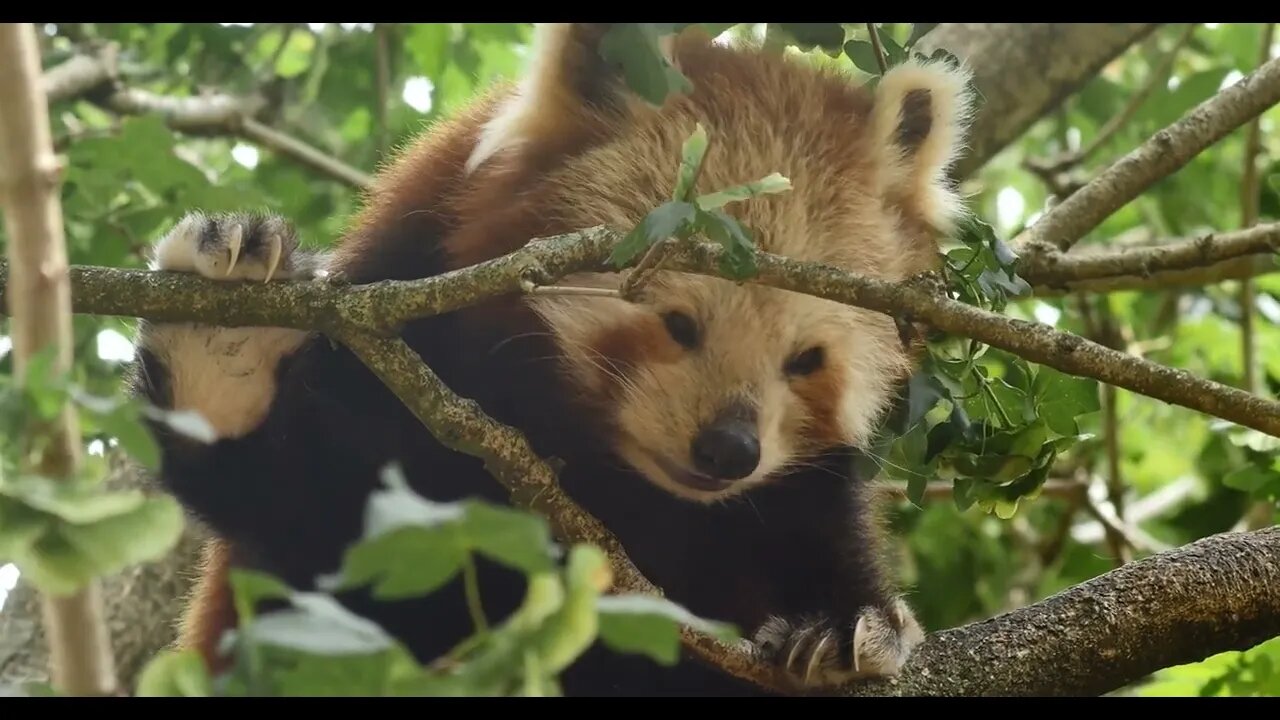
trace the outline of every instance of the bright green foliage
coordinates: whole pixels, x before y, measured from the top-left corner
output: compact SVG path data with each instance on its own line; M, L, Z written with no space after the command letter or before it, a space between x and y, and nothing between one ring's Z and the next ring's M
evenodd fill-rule
M697 617L666 600L653 596L605 595L612 577L606 556L592 545L574 545L564 552L552 540L544 519L523 511L476 501L448 504L434 503L412 492L394 466L385 472L386 489L371 498L366 516L366 535L349 551L339 577L322 584L332 590L374 584L376 597L400 599L433 593L480 556L524 572L529 583L523 604L497 626L482 625L445 657L422 667L379 627L350 613L326 592L295 593L267 575L238 571L233 584L242 625L226 639L236 663L226 675L211 679L183 653L164 653L151 662L142 676L140 690L150 695L332 695L455 696L558 695L558 675L597 641L619 652L641 654L666 665L672 662L679 645L679 626L684 623L726 640L738 639L737 629ZM258 614L256 604L265 599L288 599L290 608ZM483 590L467 585L468 601L478 608Z
M459 647L452 666L421 668L393 643L319 594L297 596L270 578L245 574L234 579L245 624L232 639L237 671L227 678L208 678L190 655L163 653L145 670L137 690L144 695L349 694L555 694L557 669L598 641L668 663L678 642L677 622L701 624L675 606L640 597L600 597L600 557L589 548L556 548L540 518L472 502L432 505L392 481L369 505L370 530L326 588L365 583L382 597L406 597L468 579L478 558L515 568L532 578L527 603ZM1040 599L1114 567L1099 526L1065 499L1038 493L1046 479L1109 479L1106 427L1098 383L1063 375L962 338L930 338L926 360L869 461L871 469L909 491L893 517L911 601L930 630L957 625ZM174 98L210 88L241 95L259 89L272 101L262 121L365 173L496 80L516 76L532 29L521 23L448 23L382 26L111 23L50 25L44 48L46 68L67 59L76 39L119 41L126 83L133 88ZM1128 352L1225 383L1242 383L1239 283L1079 296L1030 297L1005 242L1047 208L1050 192L1022 163L1087 146L1142 88L1184 27L1169 25L1123 54L960 186L975 216L943 251L945 284L956 300L1082 335L1099 326L1113 326ZM114 333L130 336L133 320L78 315L74 325L75 368L67 378L51 378L35 360L27 387L0 392L0 563L13 560L40 589L66 591L88 578L161 556L176 536L180 517L168 499L102 489L107 466L101 450L88 451L74 483L17 471L41 439L23 431L74 402L85 448L114 448L153 468L159 455L140 422L149 419L206 440L210 429L200 418L122 402L119 360L98 355ZM142 267L145 247L189 210L270 209L291 218L307 245L326 246L340 235L361 199L351 187L304 164L234 137L189 135L152 116L117 118L82 97L52 107L52 129L66 162L61 195L70 260L77 264ZM1280 521L1280 456L1270 438L1131 393L1117 392L1117 461L1128 522L1160 542L1176 545L1235 527L1256 503ZM1244 137L1239 130L1117 212L1083 240L1081 250L1239 228ZM752 234L733 218L736 205L789 189L789 180L774 174L734 188L697 188L698 169L708 153L731 152L697 126L675 171L671 198L634 227L612 260L634 264L659 240L695 237L722 245L726 276L742 280L754 274ZM1078 170L1087 178L1257 64L1260 33L1257 23L1200 26L1143 104ZM760 39L873 84L883 72L864 23L701 24L709 34ZM1275 695L1280 646L1274 642L1163 672L1131 691L1154 695ZM600 48L640 97L652 103L692 87L658 52L658 38L687 23L620 24ZM1279 391L1280 274L1257 277L1254 327L1265 396ZM1280 110L1262 117L1260 222L1280 220ZM913 57L955 61L947 49L929 48L933 24L877 24L887 67ZM291 599L288 611L259 617L251 610L263 596ZM388 58L385 94L378 87L379 47ZM0 376L11 374L12 353L0 351ZM951 493L925 492L943 482Z

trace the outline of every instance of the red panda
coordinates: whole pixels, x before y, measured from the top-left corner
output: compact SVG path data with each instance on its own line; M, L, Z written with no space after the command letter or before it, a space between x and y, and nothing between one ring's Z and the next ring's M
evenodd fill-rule
M733 623L748 634L762 660L783 666L800 689L866 676L896 675L924 634L884 567L872 485L852 469L916 358L889 316L762 285L660 271L634 301L594 296L510 295L406 325L401 335L457 394L477 400L489 415L524 432L539 455L561 459L565 490L615 532L638 567L673 600L700 616ZM963 68L915 60L891 69L873 88L797 57L717 44L693 30L677 35L664 49L692 86L656 107L639 98L596 49L603 25L553 24L538 27L530 68L517 84L496 88L432 129L381 172L342 241L330 254L305 253L288 221L268 215L191 213L158 241L152 267L230 281L310 278L323 269L353 283L432 276L509 253L530 240L603 224L625 231L669 197L682 144L700 123L712 139L698 188L723 188L781 172L793 189L728 206L762 250L894 281L935 267L938 237L951 230L961 205L945 174L963 142L970 102ZM505 493L478 460L445 449L349 351L316 332L148 323L140 325L138 389L157 405L202 412L218 434L208 445L155 430L163 446L162 483L217 534L182 639L218 668L217 639L236 619L227 602L226 572L237 565L270 572L301 589L337 569L343 549L360 536L365 501L387 463L398 463L416 491L438 502L477 496L504 503ZM691 659L669 668L595 647L561 677L566 694L734 694L754 691ZM472 630L460 587L452 585L419 600L381 603L354 591L342 601L393 634L425 662L439 657ZM494 565L481 566L485 612L496 619L513 611L523 594L523 579ZM626 272L566 277L563 284L617 288Z

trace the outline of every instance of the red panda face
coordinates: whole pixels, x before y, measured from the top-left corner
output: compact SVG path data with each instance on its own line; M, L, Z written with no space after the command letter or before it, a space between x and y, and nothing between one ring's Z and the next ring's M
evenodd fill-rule
M763 482L831 447L867 442L892 390L892 383L910 367L891 320L884 316L773 288L737 285L720 279L670 274L658 276L635 303L596 298L538 303L559 341L574 384L588 393L612 433L611 441L619 455L653 482L677 495L700 500L722 498Z
M806 60L682 39L673 45L673 60L691 80L693 91L655 108L632 96L618 97L608 111L578 98L583 78L579 73L593 58L575 43L574 28L543 28L529 78L489 122L468 165L509 164L531 157L549 167L530 194L546 224L570 230L604 224L626 233L671 194L682 145L700 123L711 141L698 181L697 193L711 192L779 173L790 179L791 190L726 206L764 251L895 281L934 266L937 234L950 226L957 203L942 176L958 147L966 106L963 73L943 64L894 67L871 92L853 79L809 64ZM911 359L890 316L788 291L692 274L659 271L633 300L581 295L535 296L529 300L558 342L569 383L588 400L615 453L658 486L688 499L713 502L769 480L831 448L867 444L897 384L911 372ZM564 278L561 284L619 288L627 272ZM587 134L596 139L583 149L552 163L548 158Z

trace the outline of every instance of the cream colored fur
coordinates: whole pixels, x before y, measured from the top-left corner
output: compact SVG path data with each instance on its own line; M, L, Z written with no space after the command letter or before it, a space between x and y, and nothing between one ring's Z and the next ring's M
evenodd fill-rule
M248 434L264 420L275 394L275 371L280 359L297 349L309 334L294 329L246 327L226 328L194 323L147 323L141 326L138 343L155 353L171 374L172 409L197 412L210 424L218 438L236 438ZM152 270L191 272L216 280L266 280L270 261L239 255L232 265L228 248L232 241L245 242L243 227L231 229L231 236L218 238L211 244L202 248L201 237L207 218L199 213L188 215L154 246ZM282 279L291 276L286 268L273 268L273 277Z
M693 78L693 96L671 98L661 109L633 103L628 132L569 161L549 179L559 190L544 207L568 228L604 224L626 231L669 196L682 144L700 121L708 131L711 145L697 188L705 193L780 172L791 180L793 190L728 206L766 251L894 280L910 275L936 248L932 237L921 238L903 218L945 229L960 203L942 181L960 146L968 109L963 72L939 63L901 66L883 78L865 115L840 117L813 110L820 92L832 92L815 70L777 61L748 76L752 87L733 86L728 76L710 72ZM804 459L811 446L809 410L796 381L781 371L788 357L820 343L827 349L826 380L836 395L835 432L845 443L867 443L890 398L891 386L911 369L893 321L885 315L795 293L698 276L660 273L644 299L636 304L604 298L542 296L531 301L556 333L572 368L588 392L603 393L611 382L623 389L615 414L623 430L617 446L626 459L658 485L690 499L709 502L732 496ZM695 491L673 482L651 458L656 454L690 468L690 440L734 393L752 398L759 405L762 458L757 472L718 495ZM563 31L546 29L518 99L494 119L472 160L492 157L498 147L513 148L532 132L554 133L535 119L566 111L572 91L559 85ZM629 326L663 327L652 318L676 308L696 317L706 332L702 348L649 362L619 372L607 369L595 346L603 336ZM906 93L919 88L930 90L931 131L914 153L906 153L892 142ZM567 283L616 288L625 274L572 277Z

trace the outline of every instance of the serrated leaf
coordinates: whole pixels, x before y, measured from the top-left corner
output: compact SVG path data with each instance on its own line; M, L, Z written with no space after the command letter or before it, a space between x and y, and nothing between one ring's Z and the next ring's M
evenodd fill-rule
M680 629L682 625L714 636L725 642L737 640L738 630L730 624L701 619L680 606L661 598L646 595L629 594L601 597L596 601L600 617L600 639L616 652L644 655L664 666L674 665L678 661L680 648Z
M1048 366L1039 366L1033 385L1033 390L1038 414L1053 431L1060 435L1076 435L1078 431L1076 417L1100 410L1101 404L1096 380L1067 375Z
M201 658L194 650L175 651L171 650L162 650L144 667L139 676L136 695L140 697L208 697L212 695L212 684Z
M649 212L645 217L614 249L610 257L610 262L617 268L622 268L640 256L654 244L674 235L697 217L697 207L691 203L680 201L669 201Z
M694 201L703 212L719 208L731 202L738 202L762 195L790 191L792 187L789 179L776 172L759 180L716 192L700 196Z

